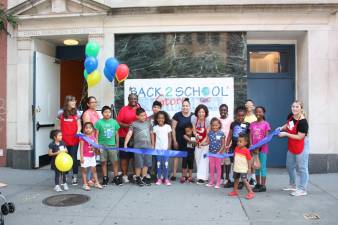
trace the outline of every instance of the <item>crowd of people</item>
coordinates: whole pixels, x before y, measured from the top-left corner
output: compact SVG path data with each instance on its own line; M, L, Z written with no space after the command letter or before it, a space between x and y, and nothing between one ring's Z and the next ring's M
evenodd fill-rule
M153 115L147 115L145 110L138 104L138 96L132 93L128 97L128 105L121 107L115 120L112 115L113 110L108 105L101 108L102 117L97 111L97 102L95 96L88 97L87 104L88 109L81 115L77 109L75 97L67 96L63 107L58 113L59 125L58 129L52 130L50 137L53 141L49 145L49 154L52 158L51 167L55 172L55 191L68 190L66 175L57 170L55 163L55 158L61 151L67 151L73 158L71 185L78 185L78 164L77 151L79 150L83 189L87 191L94 187L101 189L109 184L109 173L113 174L111 182L116 185L122 185L131 181L140 186L148 186L152 184L170 186L177 178L180 183L194 183L218 189L222 187L234 189L227 194L234 197L239 194L238 190L245 187L247 191L246 198L251 200L257 192L265 192L267 183L267 170L266 166L268 151L268 145L266 144L257 149L249 150L250 146L256 144L266 137L271 130L270 124L265 118L266 109L262 106L255 107L253 100L247 100L244 106L236 107L234 119L228 116L229 107L225 104L219 105L219 117L209 118L209 111L206 105L200 104L193 111L188 98L182 101L181 111L176 113L172 118L163 110L161 102L155 101L152 107ZM288 115L285 125L281 125L279 137L288 137L288 150L286 164L290 179L289 184L283 190L290 191L292 196L303 196L307 194L306 190L308 179L308 157L309 153L307 139L308 125L301 101L294 101L291 107L292 114ZM106 150L115 147L124 148L169 150L184 151L187 156L182 158L181 176L178 178L179 158L170 158L166 156L134 153L126 151ZM92 141L101 145L101 149L95 148L83 138L76 136L81 132ZM99 181L96 169L97 161L101 163L102 177L102 182ZM229 157L222 158L211 155L228 153ZM296 169L300 175L300 181L296 183ZM196 177L192 174L196 166ZM172 159L172 168L168 167ZM210 156L205 157L208 152Z

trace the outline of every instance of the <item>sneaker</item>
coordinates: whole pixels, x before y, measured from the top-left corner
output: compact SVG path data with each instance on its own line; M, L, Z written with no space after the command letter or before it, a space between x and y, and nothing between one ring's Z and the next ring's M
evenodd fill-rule
M144 186L145 185L141 178L139 176L137 177L136 178L136 184L139 186Z
M62 184L61 185L65 191L68 191L69 189L68 184L66 183Z
M180 177L180 183L182 183L182 184L186 182L186 177L182 177L184 176Z
M157 179L156 185L161 185L162 183L162 179Z
M170 179L165 179L164 183L166 186L170 186L171 184L172 183L168 180Z
M125 176L122 176L122 179L123 183L129 183L129 180L127 175L123 175Z
M297 189L297 190L290 193L290 195L298 197L299 196L306 196L307 194L307 192L306 191L301 189Z
M286 191L296 191L297 189L295 185L289 185L285 187L281 190Z
M250 185L254 186L256 184L256 180L252 178L251 178L249 182Z
M147 186L151 186L151 182L150 178L144 177L142 179L143 183Z
M103 176L103 179L102 186L105 187L108 185L109 179L106 175L104 178Z
M243 189L243 185L244 186L243 182L239 182L238 187L239 190Z
M250 192L244 197L249 200L253 198L254 198L254 192Z
M99 184L101 183L95 183L94 186L95 188L102 189L103 187Z
M238 192L234 191L230 192L229 191L228 196L238 196Z
M213 187L216 189L220 189L220 185L218 184L217 184Z
M82 188L84 189L82 190L89 191L90 191L90 187L89 186L84 184Z
M224 188L232 188L234 184L232 184L234 183L230 181L232 180L227 180L225 184L224 183Z
M173 176L169 179L172 181L176 181L176 176Z
M266 186L265 185L261 185L259 191L260 192L266 192Z
M55 185L54 190L57 192L62 192L62 190L60 186L61 185Z
M202 185L206 182L204 180L200 179L198 179L196 183L200 185Z
M208 187L213 187L215 185L213 183L209 183L205 185Z
M75 175L73 176L72 177L72 185L75 185L73 186L78 185L77 176Z
M261 186L263 185L257 184L256 184L253 189L253 192L260 192Z
M123 185L123 181L121 176L115 176L112 181L112 183L113 183L118 186L122 186Z

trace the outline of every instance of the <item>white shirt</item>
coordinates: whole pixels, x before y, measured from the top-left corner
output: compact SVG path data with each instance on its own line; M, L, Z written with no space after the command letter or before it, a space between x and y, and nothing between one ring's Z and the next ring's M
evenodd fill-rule
M153 132L155 135L156 136L155 141L155 149L166 150L169 148L169 139L168 135L172 130L170 125L166 124L162 126L157 125L153 128Z

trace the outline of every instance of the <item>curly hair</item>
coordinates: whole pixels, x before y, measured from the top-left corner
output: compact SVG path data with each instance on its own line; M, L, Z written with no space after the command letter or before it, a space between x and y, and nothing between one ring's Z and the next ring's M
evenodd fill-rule
M208 117L209 113L209 111L206 105L202 104L199 104L196 108L194 114L197 118L198 117L198 113L202 108L205 112L205 117Z
M168 113L164 111L160 111L154 115L154 124L157 125L158 125L158 122L157 121L159 117L159 115L163 115L165 119L165 122L163 123L170 125L171 125L171 123L170 118Z

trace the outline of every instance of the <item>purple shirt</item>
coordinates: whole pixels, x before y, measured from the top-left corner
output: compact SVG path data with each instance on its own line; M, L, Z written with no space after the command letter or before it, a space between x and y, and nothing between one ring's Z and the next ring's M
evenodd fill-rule
M250 134L252 138L252 142L251 144L253 145L257 143L261 140L266 137L267 132L271 130L270 125L268 122L264 121L259 122L255 121L250 124ZM266 144L261 147L261 152L266 153L268 153L268 145Z

